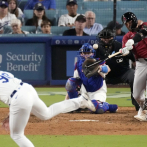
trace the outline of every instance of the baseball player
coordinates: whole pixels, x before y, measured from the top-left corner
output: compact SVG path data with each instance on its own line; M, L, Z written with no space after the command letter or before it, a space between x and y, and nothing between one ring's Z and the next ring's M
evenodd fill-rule
M106 61L106 64L110 67L111 71L106 77L106 83L109 84L115 84L124 83L128 83L131 89L131 95L132 103L135 107L137 112L139 110L139 106L135 99L133 97L133 91L134 73L134 69L131 69L129 66L129 60L131 60L134 65L135 63L135 58L132 52L131 52L126 56L118 55L114 57L109 60ZM104 28L98 35L98 36L100 39L100 41L98 45L99 46L97 50L96 51L96 57L99 57L100 59L104 59L108 57L110 55L119 51L119 50L122 46L122 44L114 39L115 35L113 31L107 28Z
M74 76L68 79L65 87L66 87L67 92L68 94L66 98L67 100L67 97L71 99L72 99L79 96L78 95L77 87L79 87L82 85L81 89L81 93L86 92L87 92L90 98L94 104L96 108L96 112L94 113L101 114L107 111L114 112L116 112L117 108L117 105L111 105L106 102L106 97L107 89L106 84L104 78L104 74L107 74L110 70L110 69L107 65L103 64L106 62L102 62L98 69L96 67L96 73L95 73L91 76L88 78L86 77L82 67L85 63L85 61L91 62L92 59L93 61L95 55L95 51L92 46L88 43L84 43L78 52L79 54L79 59L75 65ZM92 73L90 70L90 74Z
M0 100L5 103L9 105L9 116L3 123L3 127L7 127L9 121L10 136L16 143L19 147L34 147L30 140L28 140L24 134L24 130L26 126L30 116L30 113L34 114L34 115L43 120L46 120L51 118L61 113L64 113L75 110L81 107L86 107L92 111L96 111L94 106L93 104L86 93L83 93L80 97L73 99L56 103L50 106L51 107L46 107L46 106L42 100L38 97L37 93L34 88L30 85L26 83L23 83L22 80L16 78L10 73L2 71L0 71Z
M129 50L133 49L133 53L135 54L136 62L135 76L134 80L133 91L133 95L135 99L140 106L140 108L137 115L133 116L138 120L143 121L147 121L147 115L145 109L147 109L147 102L145 101L144 92L146 87L147 71L147 37L146 39L147 33L147 22L144 22L140 25L138 25L138 23L137 18L135 14L131 12L128 12L122 15L122 21L125 25L129 31L123 38L122 43L123 43L122 46L125 47L126 45L126 48L122 49L122 51L125 55L126 54L130 51Z

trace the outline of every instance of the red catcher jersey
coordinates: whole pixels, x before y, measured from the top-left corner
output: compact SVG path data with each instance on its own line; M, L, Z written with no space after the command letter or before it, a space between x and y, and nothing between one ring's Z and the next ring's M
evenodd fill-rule
M135 55L136 59L141 58L147 58L147 38L144 38L144 39L137 43L137 45L135 44L133 48L133 52ZM122 42L122 47L125 47L126 42L130 39L131 39L135 36L136 32L130 32L130 31L125 35L124 36ZM145 24L147 27L147 22L144 22L141 27L142 28Z

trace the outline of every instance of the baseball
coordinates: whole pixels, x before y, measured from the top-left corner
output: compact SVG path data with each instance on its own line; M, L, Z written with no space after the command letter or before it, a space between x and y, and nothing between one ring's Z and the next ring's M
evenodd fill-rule
M93 44L93 48L96 49L98 49L98 44Z

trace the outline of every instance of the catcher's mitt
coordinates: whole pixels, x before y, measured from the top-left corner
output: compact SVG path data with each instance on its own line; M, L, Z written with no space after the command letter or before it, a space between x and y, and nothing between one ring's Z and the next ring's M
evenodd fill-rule
M98 69L99 71L100 65L98 64L93 65L95 66L88 67L86 67L96 62L96 59L92 58L88 58L83 62L82 66L83 72L86 77L89 78L93 76L98 74Z

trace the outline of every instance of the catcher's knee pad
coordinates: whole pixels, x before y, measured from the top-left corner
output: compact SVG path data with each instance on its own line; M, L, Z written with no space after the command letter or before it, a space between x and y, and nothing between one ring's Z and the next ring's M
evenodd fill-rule
M105 102L99 102L96 100L92 100L92 102L94 105L96 109L95 113L98 114L102 114L106 112L108 109L109 111L109 104Z
M116 104L109 104L109 109L110 113L115 113L117 111L118 107Z
M82 80L78 79L72 77L67 80L65 88L66 88L68 95L70 99L75 98L79 97L78 96L78 94L77 87L80 86L81 86L81 81Z

